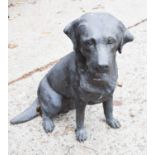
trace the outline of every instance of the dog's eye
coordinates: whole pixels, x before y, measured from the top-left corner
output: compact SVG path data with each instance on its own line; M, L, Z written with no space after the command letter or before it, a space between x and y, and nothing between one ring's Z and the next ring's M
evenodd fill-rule
M91 39L84 41L84 43L85 46L90 46L94 45L95 42L94 39Z
M111 37L109 37L107 41L107 44L111 44L115 43L115 39Z

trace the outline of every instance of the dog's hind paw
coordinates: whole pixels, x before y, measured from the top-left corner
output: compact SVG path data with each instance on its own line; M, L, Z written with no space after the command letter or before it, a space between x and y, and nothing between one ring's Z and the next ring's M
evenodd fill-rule
M80 142L84 142L87 138L87 133L85 129L76 129L75 131L76 135L76 139Z
M46 133L52 132L54 130L54 126L55 127L53 122L49 119L45 119L43 122L43 127Z
M116 119L113 118L111 119L106 120L106 123L111 127L117 129L115 128L120 128L121 126L120 122Z

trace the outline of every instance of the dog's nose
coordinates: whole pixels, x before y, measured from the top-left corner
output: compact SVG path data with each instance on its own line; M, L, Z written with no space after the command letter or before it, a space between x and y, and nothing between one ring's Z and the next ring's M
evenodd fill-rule
M109 65L105 64L103 65L99 65L97 66L97 70L100 72L107 72L109 69Z

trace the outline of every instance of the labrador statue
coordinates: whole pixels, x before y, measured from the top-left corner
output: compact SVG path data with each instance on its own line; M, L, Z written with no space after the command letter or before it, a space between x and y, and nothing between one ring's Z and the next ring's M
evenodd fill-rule
M93 105L98 103L102 103L107 124L113 128L119 128L120 124L118 120L114 118L113 113L113 95L115 88L118 75L118 71L116 61L116 55L117 51L121 54L123 45L134 40L132 35L120 20L109 14L105 13L97 12L99 13L87 13L83 15L79 18L75 20L70 23L64 28L64 32L71 40L73 44L73 51L61 59L45 76L41 81L39 85L36 98L32 105L22 113L11 120L11 124L16 124L25 122L30 120L34 118L39 115L41 115L43 120L42 124L45 132L52 132L54 128L53 118L60 113L64 113L69 111L71 109L76 109L76 131L75 129L76 138L79 142L83 142L87 139L87 135L86 130L84 124L84 118L86 105Z

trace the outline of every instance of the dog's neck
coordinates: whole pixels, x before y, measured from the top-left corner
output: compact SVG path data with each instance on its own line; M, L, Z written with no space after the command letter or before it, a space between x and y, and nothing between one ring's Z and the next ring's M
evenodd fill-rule
M86 60L84 56L82 56L81 52L76 50L75 53L76 58L76 62L77 68L79 73L84 72L86 72L88 69L86 65Z

